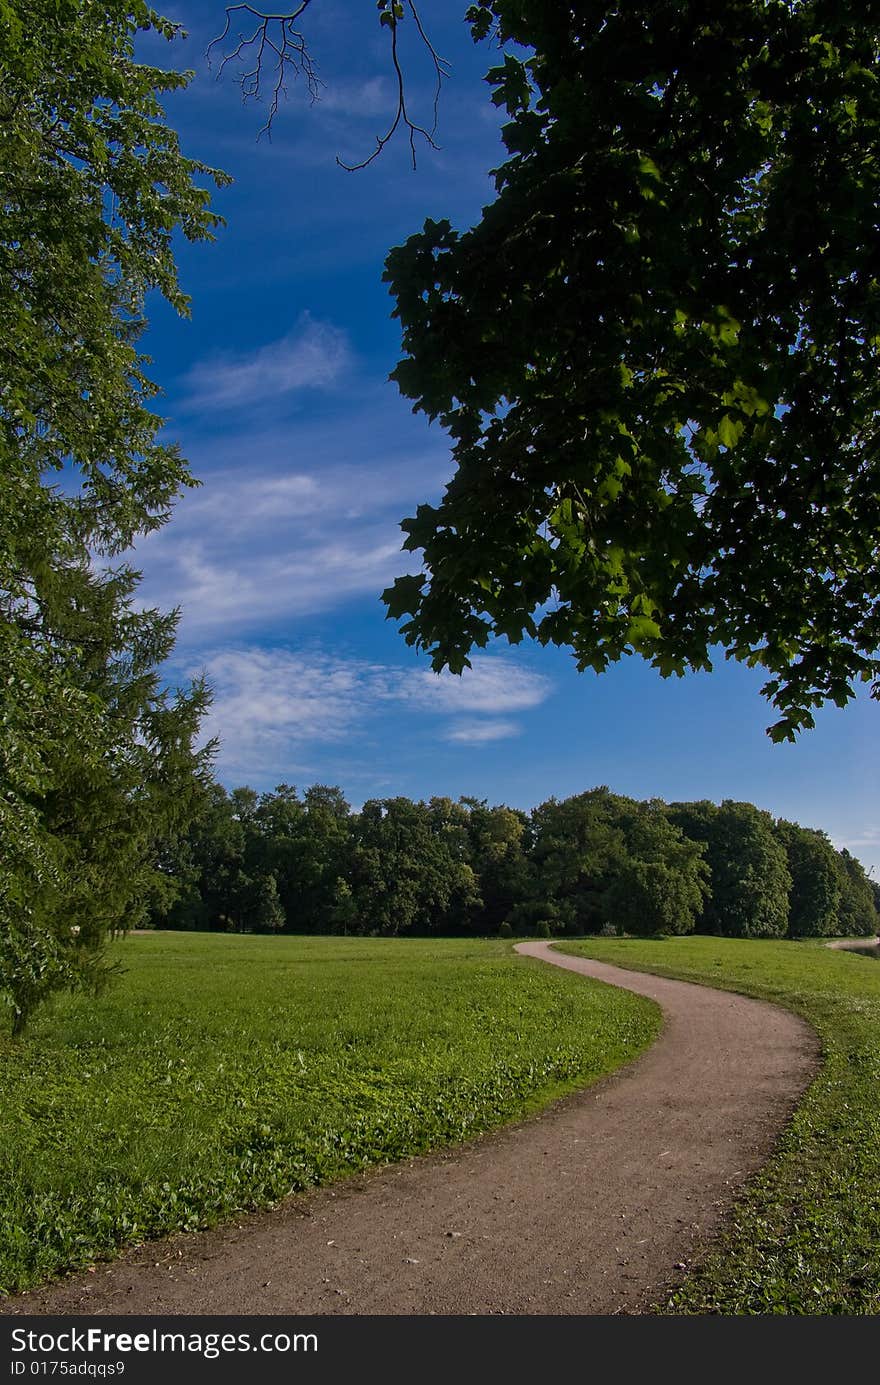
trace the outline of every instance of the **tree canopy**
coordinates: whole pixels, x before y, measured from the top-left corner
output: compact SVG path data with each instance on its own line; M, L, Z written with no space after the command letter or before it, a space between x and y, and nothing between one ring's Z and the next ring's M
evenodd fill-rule
M698 931L745 937L773 937L798 932L803 923L796 903L792 917L792 875L789 870L785 844L781 842L770 815L749 804L726 800L719 806L707 801L670 805L669 816L686 838L704 843L712 884L711 893L697 922Z
M497 196L469 231L433 220L388 256L387 272L403 334L404 356L393 375L404 395L451 434L456 471L442 499L404 522L405 548L423 554L424 572L399 578L383 597L409 643L430 652L435 667L461 671L472 651L497 636L570 646L579 667L598 670L635 651L666 676L711 667L719 652L768 672L763 691L778 711L772 739L792 739L827 699L843 706L863 681L880 696L878 393L880 389L880 81L880 6L844 0L654 0L627 4L483 0L467 11L475 39L494 32L506 47L487 77L508 120L502 132L508 158L495 173Z
M138 346L146 293L156 288L182 313L188 308L176 275L171 239L177 230L192 240L209 238L218 220L196 179L224 177L181 154L176 134L162 123L161 95L185 84L187 77L136 62L133 47L139 29L173 37L177 29L138 0L84 5L74 0L4 0L0 5L0 163L4 172L0 225L0 649L4 679L0 739L0 993L11 1002L16 1029L46 993L101 975L101 943L107 931L132 924L149 907L155 845L184 821L200 791L210 753L194 748L207 691L201 683L175 694L164 689L158 670L173 646L176 615L136 609L137 573L117 559L136 537L163 524L189 473L176 448L158 438L162 420L150 408L155 389Z

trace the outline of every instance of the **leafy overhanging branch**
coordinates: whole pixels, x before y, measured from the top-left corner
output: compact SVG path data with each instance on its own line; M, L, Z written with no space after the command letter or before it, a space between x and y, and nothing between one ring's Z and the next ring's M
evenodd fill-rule
M880 27L875 6L770 0L671 0L572 7L489 0L468 12L477 39L494 30L532 53L505 59L488 74L495 103L507 109L506 161L496 172L497 199L468 232L434 220L388 256L387 274L403 331L404 357L393 374L403 394L450 433L457 470L441 502L404 521L405 549L423 554L423 573L400 578L383 596L408 642L430 653L434 666L459 671L489 639L534 637L572 649L579 668L601 670L630 652L643 654L663 676L709 667L719 652L768 673L763 691L780 714L770 737L792 740L825 701L843 705L864 682L880 697L880 279L876 227L880 190Z

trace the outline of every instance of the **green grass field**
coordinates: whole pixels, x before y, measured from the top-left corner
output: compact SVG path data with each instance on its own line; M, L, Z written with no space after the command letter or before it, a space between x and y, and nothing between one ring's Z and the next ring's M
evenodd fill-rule
M176 1229L204 1226L365 1167L464 1139L525 1113L574 1085L594 1080L636 1055L659 1032L659 1012L653 1004L515 956L507 942L238 937L165 933L130 937L114 947L126 974L100 999L66 998L38 1015L23 1042L0 1041L0 1287L7 1294L112 1253L116 1247Z
M822 1036L825 1064L766 1169L750 1185L729 1228L707 1261L659 1311L681 1314L808 1314L812 1315L873 1314L880 1312L880 964L870 958L827 949L820 944L699 938L659 940L589 940L563 949L626 966L733 990L779 1003L804 1016Z

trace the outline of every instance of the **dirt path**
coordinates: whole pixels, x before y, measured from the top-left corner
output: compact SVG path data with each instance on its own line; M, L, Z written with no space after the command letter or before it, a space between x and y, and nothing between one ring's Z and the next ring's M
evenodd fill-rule
M76 1314L606 1314L647 1309L700 1251L746 1178L765 1161L798 1098L818 1066L818 1043L812 1029L785 1011L744 997L553 953L546 942L520 943L518 952L620 985L659 1001L667 1020L659 1041L634 1064L519 1126L510 1127L456 1150L395 1166L289 1201L274 1211L247 1218L239 1225L148 1244L112 1263L42 1291L6 1301L5 1313Z
M852 951L870 956L877 953L880 948L880 937L864 937L858 938L836 939L826 942L825 946L831 949Z

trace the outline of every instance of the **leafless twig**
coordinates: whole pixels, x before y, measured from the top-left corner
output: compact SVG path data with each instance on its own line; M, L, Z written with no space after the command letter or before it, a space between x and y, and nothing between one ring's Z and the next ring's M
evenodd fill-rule
M312 0L303 0L295 9L287 13L265 13L244 2L226 7L226 22L223 32L210 42L206 54L210 66L212 51L230 36L234 16L240 14L249 17L254 26L250 33L239 33L237 46L224 54L217 70L218 80L230 62L244 62L244 55L249 49L253 56L253 65L236 77L244 101L259 100L263 93L266 62L270 63L272 75L271 96L267 118L259 133L271 134L272 123L278 111L281 98L287 96L285 78L288 71L305 78L311 102L318 99L322 83L318 77L304 34L296 28L296 22L309 6Z
M245 16L252 25L248 33L238 33L236 46L223 54L217 73L218 79L228 64L251 62L251 66L239 73L237 80L244 101L260 99L267 84L267 72L271 72L271 96L267 118L260 132L269 134L282 97L287 95L285 78L288 71L305 78L311 100L318 100L322 86L304 34L295 26L313 0L300 0L299 4L288 13L266 13L247 3L226 6L226 22L223 32L210 42L206 55L210 64L212 51L231 37L236 16ZM415 0L391 0L379 18L389 28L391 63L395 75L397 94L396 110L385 134L376 137L376 147L368 157L358 163L348 164L337 156L337 164L348 171L362 170L374 161L401 127L407 131L413 168L416 164L416 137L420 136L432 148L438 148L435 139L442 82L450 75L449 65L437 52L424 27ZM407 102L405 77L398 46L399 25L407 14L411 17L419 38L430 58L434 73L433 122L429 129L411 118Z

